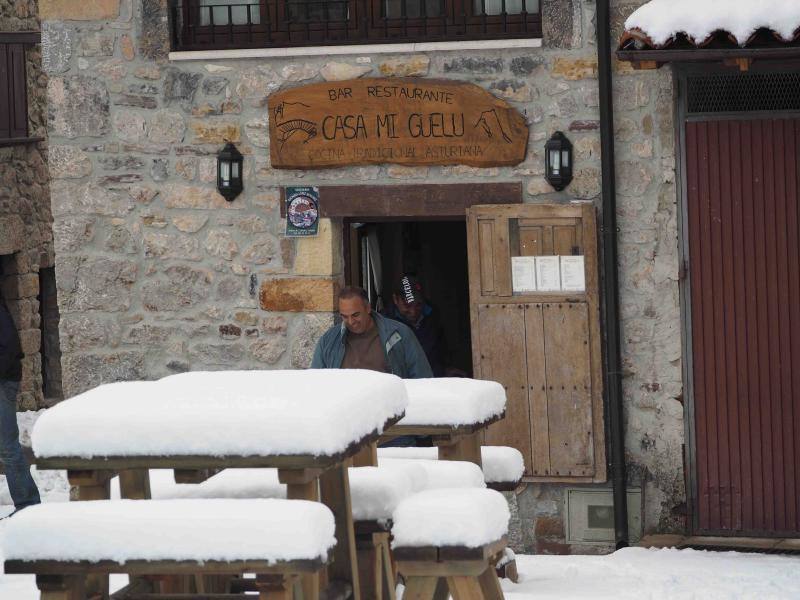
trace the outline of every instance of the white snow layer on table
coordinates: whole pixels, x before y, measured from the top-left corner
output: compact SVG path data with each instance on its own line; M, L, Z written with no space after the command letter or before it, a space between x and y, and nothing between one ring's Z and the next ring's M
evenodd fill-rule
M774 31L786 40L792 39L794 33L800 25L800 3L796 0L652 0L632 13L625 22L626 30L638 29L645 33L656 45L662 45L675 35L681 32L700 43L717 30L723 30L732 34L740 45L744 45L749 37L759 28L767 28Z
M10 519L3 533L3 552L6 559L75 561L184 560L256 560L279 561L324 559L335 544L335 524L331 510L319 502L276 500L158 500L146 501L122 500L44 504L31 507Z
M485 483L517 481L521 479L524 473L524 462L521 452L514 448L501 446L482 446L481 451L482 467ZM438 456L438 447L389 447L387 448L378 448L378 454L379 460L396 458L403 459L419 459L436 460Z
M298 454L329 455L344 451L349 445L376 430L381 431L387 419L401 414L407 405L407 395L402 380L393 375L364 370L295 370L291 371L232 371L183 373L152 382L122 382L103 385L60 403L45 413L36 423L33 434L33 450L38 457L71 456L221 455L275 455Z
M425 491L411 496L400 503L394 512L392 529L393 547L450 546L477 547L498 540L507 533L510 514L508 504L501 493L487 489L467 489L461 488Z
M399 423L403 425L447 425L454 426L481 423L501 414L505 408L506 397L504 388L498 382L461 378L433 378L429 379L411 379L405 380L409 403L404 417Z
M473 463L464 461L446 461L423 459L413 459L379 458L379 468L420 467L425 471L425 490L429 490L445 488L481 488L485 487L484 475L480 468Z
M353 519L357 521L368 520L386 520L390 519L399 502L413 493L413 482L411 476L402 469L387 469L379 467L359 467L349 469L349 478L351 489L351 498Z

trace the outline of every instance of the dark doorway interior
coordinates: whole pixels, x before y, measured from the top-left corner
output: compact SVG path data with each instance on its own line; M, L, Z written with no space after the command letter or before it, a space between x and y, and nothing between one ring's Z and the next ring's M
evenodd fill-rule
M349 284L359 285L369 290L372 306L382 311L391 307L393 290L399 278L404 274L414 275L420 280L428 303L438 312L443 329L447 348L445 358L446 367L472 376L472 363L469 304L466 225L464 219L448 221L401 221L358 223L349 223L347 280Z
M59 311L57 301L56 280L54 267L40 268L39 275L40 292L39 299L41 338L42 377L43 394L47 405L51 405L63 398L61 365L60 361L61 357L59 335Z

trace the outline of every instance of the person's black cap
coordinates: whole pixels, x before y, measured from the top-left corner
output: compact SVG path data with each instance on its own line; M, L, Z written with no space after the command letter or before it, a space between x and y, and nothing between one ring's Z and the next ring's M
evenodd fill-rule
M403 300L407 304L411 304L417 302L423 302L423 295L422 286L418 279L411 275L403 275L399 280L395 291Z

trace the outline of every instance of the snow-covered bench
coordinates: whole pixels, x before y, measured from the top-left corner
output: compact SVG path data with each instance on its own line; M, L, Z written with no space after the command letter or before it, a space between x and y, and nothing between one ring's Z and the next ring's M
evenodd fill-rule
M399 572L404 577L406 585L405 596L417 600L428 600L445 597L448 590L455 600L468 599L501 600L503 595L494 566L504 550L510 514L505 498L497 491L486 489L440 489L418 493L402 501L394 512L392 529L394 554Z
M393 598L394 582L389 549L389 530L393 512L400 502L417 492L444 487L453 488L484 488L482 473L476 464L452 461L387 459L380 467L361 467L349 469L352 514L355 525L355 532L361 587L367 597ZM198 484L175 483L172 472L168 470L154 470L150 472L151 494L154 499L253 498L286 498L287 486L279 481L277 469L227 469Z
M524 473L524 461L521 452L514 448L502 446L481 446L481 452L483 477L487 487L500 491L513 491L520 483ZM390 447L388 448L379 448L377 453L379 464L383 464L388 460L436 460L438 456L438 447Z
M176 500L154 501L107 500L92 502L44 504L28 508L8 521L3 538L6 574L36 574L42 600L84 600L84 579L91 573L125 573L130 575L195 574L235 575L254 572L261 600L291 599L294 584L300 576L318 573L327 563L336 542L334 516L327 507L317 502L277 500Z
M480 433L493 423L503 418L505 414L506 396L503 386L496 382L463 378L426 379L404 380L408 396L408 404L403 419L388 429L381 439L387 441L400 436L430 436L435 446L439 446L439 459L470 461L481 467Z

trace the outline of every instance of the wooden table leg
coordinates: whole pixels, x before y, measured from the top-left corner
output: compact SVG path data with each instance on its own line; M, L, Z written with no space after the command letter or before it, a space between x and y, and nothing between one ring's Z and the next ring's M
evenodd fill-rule
M334 514L336 526L335 535L337 542L333 552L333 560L328 569L330 581L340 580L352 586L352 592L353 600L360 600L361 596L358 575L354 526L352 514L348 471L346 463L342 463L324 472L320 478L321 501L328 506Z
M84 582L84 576L80 575L63 576L55 575L36 575L36 584L40 592L40 600L84 600L85 595Z
M132 469L121 471L119 475L121 497L124 499L147 500L151 499L151 492L149 476L149 469Z
M277 575L262 575L258 574L256 577L256 587L259 592L258 600L293 600L293 590L296 579L291 576Z
M116 473L109 471L75 471L71 470L67 472L70 485L77 487L77 501L106 500L110 498L110 481ZM104 599L109 598L109 576L105 574L88 574L85 579L85 596L90 599L97 597Z
M287 485L287 499L298 500L319 501L319 475L321 471L311 469L293 470L279 469L279 481ZM320 591L320 576L318 572L300 576L300 581L303 593L303 600L318 600Z
M373 442L373 443L366 445L353 456L353 467L359 467L371 466L375 467L378 466L377 449L377 442Z
M471 434L461 435L451 439L449 444L440 442L439 451L439 459L444 460L452 460L472 462L482 468L481 453L480 431Z
M403 600L432 600L434 596L440 578L435 576L413 576L407 578L405 590L403 596Z

